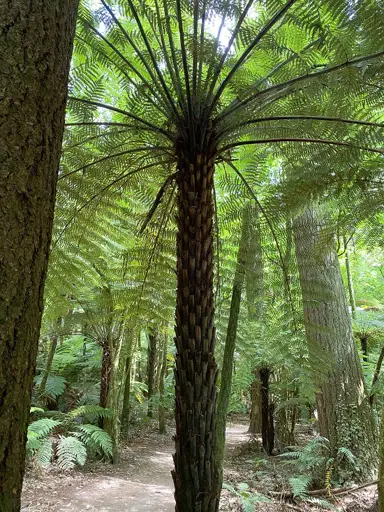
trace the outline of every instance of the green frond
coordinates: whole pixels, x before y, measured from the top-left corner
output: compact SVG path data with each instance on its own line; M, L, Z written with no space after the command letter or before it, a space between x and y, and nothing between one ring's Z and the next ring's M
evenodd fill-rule
M83 466L85 464L87 456L86 448L82 441L77 438L78 437L69 436L67 437L60 437L57 446L57 463L60 469L67 471L73 469L77 465Z

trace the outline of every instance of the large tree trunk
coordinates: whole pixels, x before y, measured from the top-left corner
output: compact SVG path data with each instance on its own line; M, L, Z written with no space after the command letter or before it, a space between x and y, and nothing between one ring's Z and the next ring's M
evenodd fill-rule
M214 169L213 160L204 154L188 158L182 152L179 156L177 182L178 186L177 285L177 294L175 340L177 350L175 371L176 389L176 431L175 442L176 452L174 456L175 468L173 472L177 512L214 512L218 510L220 492L215 462L215 415L217 395L216 383L217 375L217 368L214 356L215 337L213 283L213 238L212 234L213 212L213 177Z
M5 512L19 510L25 455L25 444L43 303L43 294L51 236L56 187L64 122L69 66L75 27L77 0L31 0L24 2L17 0L1 0L0 5L0 189L0 495L0 511Z
M233 283L230 309L225 344L221 374L220 393L219 391L216 419L217 428L216 433L216 461L221 486L222 476L222 467L224 455L225 441L226 417L230 398L233 368L233 360L236 343L237 331L242 293L246 268L246 260L249 246L250 224L252 211L250 207L245 206L243 213L241 235L238 248L237 261Z
M309 347L309 351L319 391L317 399L320 433L330 441L332 456L341 447L349 448L358 459L356 477L368 478L374 470L377 462L377 440L374 419L370 408L357 349L353 336L351 322L334 239L323 231L324 222L319 220L317 212L313 209L308 209L294 221L294 231L297 261L303 297L304 321Z

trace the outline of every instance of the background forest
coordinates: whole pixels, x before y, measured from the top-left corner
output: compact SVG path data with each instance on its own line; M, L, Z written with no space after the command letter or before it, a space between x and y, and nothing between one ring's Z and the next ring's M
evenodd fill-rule
M41 257L41 282L33 271L24 278L28 262L14 257L23 237L13 245L2 234L0 260L6 270L0 280L5 306L0 311L4 346L0 390L5 410L13 411L0 427L1 511L18 511L24 463L23 437L27 431L27 475L39 468L67 471L99 461L117 465L129 439L155 425L162 437L176 439L173 472L177 512L209 512L219 510L221 488L235 500L232 509L257 510L261 501L294 509L342 507L337 498L340 489L379 481L379 510L384 510L384 429L379 447L383 392L384 327L383 108L384 5L375 0L288 0L256 1L198 0L95 0L80 2L69 77L64 134L56 183L38 190L56 204L50 241L51 218L40 201L39 219L45 230L46 257ZM223 475L226 420L239 418L247 431L245 481ZM77 1L66 0L60 9L52 8L45 21L65 33L66 47L56 54L69 64ZM24 295L35 302L34 313L26 317L24 334L16 327L28 308L21 305L19 316L7 314L13 299ZM262 478L272 465L279 478L272 489ZM55 104L55 83L45 79L48 103ZM41 295L49 252L49 261L44 290L44 309L39 337ZM12 228L12 207L5 206L3 224ZM11 452L18 471L6 469ZM35 285L33 293L24 291L29 278ZM14 194L28 194L16 182ZM32 398L19 398L32 386ZM19 339L31 341L25 352ZM23 218L34 217L31 205ZM19 438L11 431L18 424Z

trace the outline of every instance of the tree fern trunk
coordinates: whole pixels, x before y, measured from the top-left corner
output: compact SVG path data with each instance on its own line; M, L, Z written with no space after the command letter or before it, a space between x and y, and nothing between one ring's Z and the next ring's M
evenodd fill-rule
M347 447L357 458L358 462L354 477L367 478L374 472L377 461L377 441L375 424L365 387L360 361L352 330L346 295L343 285L338 258L333 237L323 231L325 222L320 220L315 209L308 209L294 221L294 233L297 259L303 298L304 320L310 355L319 391L317 398L320 434L329 439L333 457L339 447Z
M101 381L100 382L100 396L99 403L100 407L107 407L107 403L110 384L110 380L112 368L112 359L111 354L110 339L103 341L102 348L103 351L102 356Z
M265 451L268 455L271 455L274 448L274 420L273 416L274 410L273 405L270 401L270 397L269 384L271 371L268 367L264 367L259 370L261 389L261 422L262 444Z
M25 464L25 445L41 318L43 307L43 294L51 236L56 187L64 122L68 76L78 0L31 0L27 2L9 0L0 2L0 53L1 57L0 76L0 228L0 511L5 512L20 510L20 496Z
M158 345L158 333L154 332L149 333L148 351L147 352L148 355L147 360L147 372L148 392L147 396L148 400L148 405L147 416L152 419L153 415L153 406L152 399L156 392L156 369Z
M42 376L41 382L39 388L39 395L42 396L44 395L47 382L49 375L51 371L53 360L56 351L58 340L58 335L54 334L51 338L49 350L47 358L47 361L45 369Z
M159 427L159 434L166 434L165 409L164 399L165 397L165 380L167 373L167 367L168 363L167 358L167 336L166 333L163 337L163 344L161 356L161 366L159 382L159 409L158 413Z
M175 468L173 472L177 512L213 512L218 510L220 492L214 457L215 451L215 415L217 395L216 385L217 368L214 356L215 337L213 283L213 238L212 234L213 214L213 176L214 170L213 159L201 154L189 159L182 152L179 156L177 181L178 187L177 284L177 294L175 340L177 350L175 371L176 389L176 430L175 443L176 451L174 458Z

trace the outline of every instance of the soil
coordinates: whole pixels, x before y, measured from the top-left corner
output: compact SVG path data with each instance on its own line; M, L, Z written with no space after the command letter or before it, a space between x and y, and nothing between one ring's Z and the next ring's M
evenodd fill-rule
M153 424L135 431L132 437L123 444L119 463L113 466L102 462L91 463L81 469L67 473L61 473L54 469L42 472L31 468L27 474L24 485L21 511L26 512L77 512L88 511L111 512L174 512L173 484L171 474L173 466L172 455L174 447L172 439L172 428L168 429L167 435L158 435ZM237 418L228 422L227 435L227 445L224 478L225 483L240 494L245 484L250 487L245 491L260 499L269 498L268 502L255 502L249 510L268 512L280 512L296 510L315 512L320 507L284 500L275 493L289 490L288 477L293 476L291 471L280 457L268 457L262 453L259 439L251 439L247 431L247 418ZM346 512L376 512L376 487L374 486L344 496L333 503L335 510ZM240 503L240 498L231 490L223 489L220 511L229 512L247 510Z

